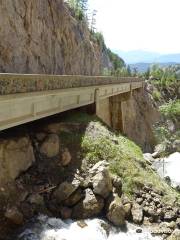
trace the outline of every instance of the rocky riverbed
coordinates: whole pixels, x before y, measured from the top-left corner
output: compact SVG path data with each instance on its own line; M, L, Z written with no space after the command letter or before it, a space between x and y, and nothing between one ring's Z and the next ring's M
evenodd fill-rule
M102 218L117 229L123 229L128 228L130 231L125 234L121 232L115 235L125 239L146 239L143 234L140 234L142 228L147 227L156 236L170 239L175 234L179 236L180 224L180 210L178 195L173 189L160 178L148 161L144 160L142 153L139 147L124 137L116 135L95 119L85 115L78 117L77 121L63 122L58 122L39 126L35 129L30 128L29 133L24 137L19 137L12 140L3 140L2 148L7 163L14 157L14 167L10 169L10 177L14 177L13 181L1 187L0 191L1 211L0 225L1 239L16 239L20 233L24 232L23 225L27 231L32 230L33 226L39 226L39 236L32 238L26 238L31 240L41 239L58 239L59 236L54 237L53 235L45 238L40 237L48 219L55 219L66 224L66 229L80 221L90 219ZM28 147L29 160L27 166L23 165L22 169L17 168L19 161L25 163L26 157L24 153ZM45 222L38 225L38 216L41 215L47 216ZM51 230L56 232L57 228L53 225ZM65 227L61 226L57 230L60 231ZM171 203L165 199L171 197ZM71 239L69 235L63 239ZM7 232L12 234L7 238ZM2 178L5 182L8 178ZM102 239L109 239L107 236ZM133 224L128 227L129 223ZM1 176L8 176L5 174ZM31 222L34 221L35 225Z

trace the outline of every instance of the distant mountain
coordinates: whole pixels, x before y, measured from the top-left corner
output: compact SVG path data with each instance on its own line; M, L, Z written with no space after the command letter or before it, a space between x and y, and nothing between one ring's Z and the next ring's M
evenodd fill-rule
M169 54L165 55L162 55L160 56L156 59L154 60L157 62L163 63L172 62L180 63L180 54Z
M161 56L160 54L153 52L144 51L138 50L126 52L124 51L114 50L112 50L116 53L128 64L137 63L139 62L148 63L156 61L154 60Z
M153 52L144 51L140 50L130 51L127 52L118 50L112 50L116 53L122 58L124 59L124 60L127 64L142 63L180 63L180 53L178 54L164 54L164 55L159 53Z
M150 67L155 63L135 63L133 64L129 64L131 70L133 71L135 68L138 72L142 73L147 71L149 67ZM174 62L170 62L164 63L162 62L157 64L163 67L166 67L174 65L175 65L179 64Z

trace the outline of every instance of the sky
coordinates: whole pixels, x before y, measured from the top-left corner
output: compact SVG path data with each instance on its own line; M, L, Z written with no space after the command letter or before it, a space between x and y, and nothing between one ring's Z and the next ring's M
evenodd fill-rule
M164 54L171 53L180 53L180 0L89 0L90 9L96 9L97 13L96 20L97 30L103 33L107 46L114 50L121 50L125 51L138 50L144 50L156 52Z

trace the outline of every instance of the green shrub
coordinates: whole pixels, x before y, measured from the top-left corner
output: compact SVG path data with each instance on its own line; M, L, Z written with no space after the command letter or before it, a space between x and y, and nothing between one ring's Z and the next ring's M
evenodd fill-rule
M160 107L160 111L164 116L168 118L175 119L178 117L180 117L180 100L176 100L172 101L169 101L168 103L161 106Z
M161 99L161 94L158 90L154 90L152 94L154 100L156 101L160 101Z

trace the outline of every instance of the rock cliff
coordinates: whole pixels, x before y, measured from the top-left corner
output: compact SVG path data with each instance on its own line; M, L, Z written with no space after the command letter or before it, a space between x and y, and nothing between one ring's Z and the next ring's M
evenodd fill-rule
M0 72L19 73L35 73L58 74L77 74L96 75L100 74L105 67L109 67L111 65L105 49L97 42L91 39L90 33L85 22L76 20L72 15L70 10L62 0L45 1L39 0L17 0L15 1L8 0L4 1L0 1L0 20L1 24L0 31Z

